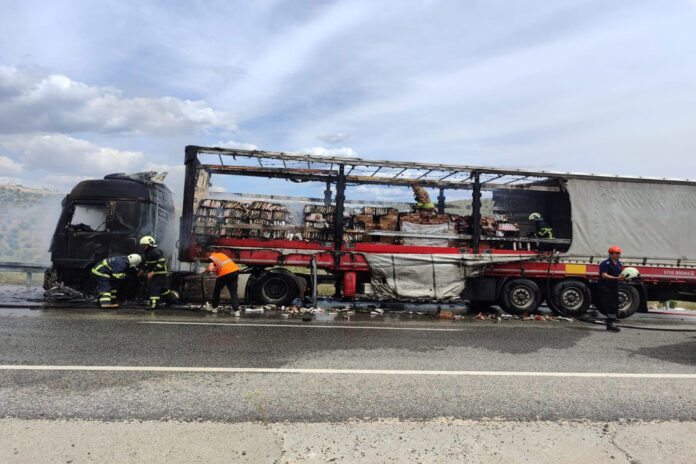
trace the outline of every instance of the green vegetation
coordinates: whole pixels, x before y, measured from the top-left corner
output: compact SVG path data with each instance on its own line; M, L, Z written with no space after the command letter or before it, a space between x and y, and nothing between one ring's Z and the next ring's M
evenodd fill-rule
M60 213L60 204L63 194L44 190L32 189L16 185L0 185L0 261L5 261L42 264L48 264L50 260L48 250L57 219Z

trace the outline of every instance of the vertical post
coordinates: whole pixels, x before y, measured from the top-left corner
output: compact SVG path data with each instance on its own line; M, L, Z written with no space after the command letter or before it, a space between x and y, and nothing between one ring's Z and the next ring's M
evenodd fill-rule
M314 254L311 259L312 275L312 305L315 309L317 306L317 295L318 291L317 284L318 286L317 270L317 266L316 257Z
M338 164L338 174L336 180L336 195L334 217L334 267L336 279L335 280L335 292L334 296L339 297L341 293L342 280L342 276L339 271L340 265L340 252L343 241L344 217L343 219L346 181L343 164Z
M474 174L474 182L472 196L472 231L473 235L472 242L473 254L479 254L480 232L480 222L481 216L480 212L481 206L481 192L480 175L478 172Z
M182 209L182 214L180 222L179 243L179 261L188 261L190 257L191 236L193 223L194 212L194 193L195 193L198 158L198 146L186 146L185 151L185 170L184 189Z
M340 163L336 186L336 201L334 215L334 251L340 251L343 239L342 237L343 231L343 224L344 218L343 218L345 195L345 184L344 165Z
M31 287L32 283L32 273L31 271L27 271L26 274L26 285L27 287Z
M440 188L439 190L438 201L438 214L444 214L445 212L445 201L444 188Z
M326 184L326 188L324 192L324 204L325 206L329 206L331 205L332 197L331 184L332 183L328 182Z

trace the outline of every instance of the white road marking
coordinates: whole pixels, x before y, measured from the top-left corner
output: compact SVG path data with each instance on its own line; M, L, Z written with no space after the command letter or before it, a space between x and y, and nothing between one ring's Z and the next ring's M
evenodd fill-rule
M429 331L452 332L458 332L465 331L465 329L429 328L388 327L372 326L355 326L331 325L299 324L269 324L247 323L221 323L213 322L209 323L205 322L182 322L160 321L141 321L138 323L146 324L181 325L201 325L222 326L245 327L272 327L295 328L335 329L348 329L352 330L356 329L365 330L393 330L416 331Z
M505 371L460 371L438 370L384 370L360 369L264 368L225 367L187 367L165 366L93 366L85 365L81 366L40 365L0 365L0 371L107 371L164 372L203 373L265 373L276 374L363 375L391 375L414 376L471 376L532 377L621 378L650 379L691 379L696 380L696 374L643 373L563 372Z

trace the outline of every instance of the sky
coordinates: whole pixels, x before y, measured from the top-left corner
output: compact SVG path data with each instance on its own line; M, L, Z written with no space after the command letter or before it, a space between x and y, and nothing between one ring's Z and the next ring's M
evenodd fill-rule
M660 177L696 178L696 0L635 1L573 0L555 2L479 0L249 1L0 0L0 177L0 181L67 192L78 181L115 172L169 171L168 184L176 191L181 187L185 145L196 145L347 156L376 159Z

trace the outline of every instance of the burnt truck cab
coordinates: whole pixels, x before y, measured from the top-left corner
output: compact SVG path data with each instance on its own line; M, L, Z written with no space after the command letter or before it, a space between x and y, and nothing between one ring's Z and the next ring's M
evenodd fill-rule
M52 266L46 273L44 287L48 288L57 282L84 291L89 289L91 268L98 262L109 256L143 253L138 243L141 236L150 235L155 238L169 260L172 254L174 237L171 237L174 223L174 207L171 190L162 183L165 174L151 172L132 174L110 174L101 179L81 181L62 201L62 212L55 230L50 247Z

